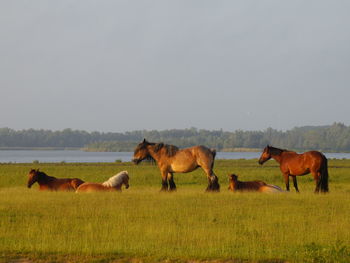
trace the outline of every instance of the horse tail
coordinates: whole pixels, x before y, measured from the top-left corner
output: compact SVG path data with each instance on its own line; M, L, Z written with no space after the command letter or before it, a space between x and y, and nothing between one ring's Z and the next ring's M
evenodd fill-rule
M213 158L214 160L216 156L216 149L212 148L210 150L212 154Z
M326 157L324 155L322 161L320 173L321 173L320 182L321 193L322 192L327 192L329 191L328 184L328 161Z
M213 161L211 165L211 169L213 169L214 165L214 163L216 155L216 149L212 148L209 149L212 155Z
M278 186L277 185L267 184L266 186L271 188L277 192L283 192L284 190Z

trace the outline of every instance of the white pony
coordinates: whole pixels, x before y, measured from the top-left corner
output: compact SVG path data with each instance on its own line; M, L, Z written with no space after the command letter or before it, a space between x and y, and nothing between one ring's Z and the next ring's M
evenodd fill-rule
M125 181L125 187L128 188L129 186L128 182L129 178L128 173L127 171L122 171L117 174L113 176L106 181L102 183L103 186L110 187L115 187L120 185L121 186Z
M84 183L79 186L76 191L77 192L86 192L105 191L121 191L122 185L124 184L126 189L130 188L129 187L129 176L127 171L122 171L108 179L108 180L102 183Z

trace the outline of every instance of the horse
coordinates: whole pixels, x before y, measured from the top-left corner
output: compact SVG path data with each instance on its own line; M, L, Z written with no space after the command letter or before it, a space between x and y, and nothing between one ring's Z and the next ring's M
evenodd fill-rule
M285 150L277 148L267 145L264 149L258 161L260 165L261 165L271 158L275 159L280 165L280 169L282 173L284 178L287 192L289 189L289 176L292 176L293 182L296 192L299 192L296 176L300 176L305 175L311 173L313 176L316 184L315 193L319 193L320 192L325 193L329 191L328 186L328 162L326 157L321 152L315 151L310 151L300 154L293 151Z
M80 185L76 190L76 192L86 192L107 191L122 191L122 185L125 185L126 190L127 189L129 188L129 176L127 171L123 171L113 176L106 181L102 183L91 183L87 182Z
M251 181L243 182L238 180L238 175L234 174L230 174L229 176L228 174L229 180L229 185L228 190L233 191L252 191L270 193L282 192L283 190L279 187L275 185L267 184L265 182L261 181Z
M80 185L84 183L84 181L80 179L76 178L57 178L50 176L49 176L43 172L39 171L39 169L36 170L32 168L28 174L28 178L27 187L30 188L36 181L39 185L39 190L60 191L75 191L78 187Z
M208 180L208 186L206 191L219 191L220 187L218 181L218 177L214 174L213 169L214 161L216 153L215 149L210 149L204 146L194 146L189 148L181 149L173 145L169 145L162 143L155 143L149 142L145 139L140 143L139 143L135 149L132 161L137 165L142 161L146 159L155 161L157 164L162 176L162 186L161 191L176 191L176 185L173 178L173 173L186 173L191 172L200 167L203 169L207 176ZM169 182L169 190L168 187L168 180Z

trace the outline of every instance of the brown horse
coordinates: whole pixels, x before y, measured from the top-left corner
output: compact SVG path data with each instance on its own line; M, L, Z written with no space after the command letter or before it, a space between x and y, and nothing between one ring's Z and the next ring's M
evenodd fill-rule
M229 185L228 189L231 191L253 191L271 193L278 192L282 192L283 190L279 187L275 185L267 184L265 182L261 181L251 181L243 182L238 180L238 176L234 174L230 174L229 177Z
M208 180L208 184L207 191L219 191L220 187L218 181L218 177L213 173L213 168L216 151L203 146L196 146L184 149L180 149L175 146L161 143L153 143L149 142L144 139L136 148L134 152L133 163L138 164L143 160L147 159L156 161L161 173L162 179L162 191L168 191L168 180L170 187L170 191L176 190L176 186L173 177L173 173L184 173L191 172L199 167L201 167L206 173Z
M39 169L35 170L36 169L31 169L28 175L28 179L27 186L29 189L36 181L39 185L39 189L41 190L60 191L75 191L84 181L81 180L77 178L57 178L50 176L47 175L43 172L39 171Z
M122 185L125 185L126 190L127 189L129 188L129 176L127 171L123 171L110 178L106 181L102 183L91 183L87 182L82 184L77 188L76 192L87 192L106 191L120 191L121 193Z
M293 177L293 183L295 188L298 193L299 191L296 176L300 176L312 173L313 176L316 183L315 193L318 193L321 189L321 192L328 192L328 171L327 158L321 153L317 151L311 151L300 154L292 151L284 150L267 145L264 149L258 162L262 165L265 162L271 158L275 159L280 165L280 169L284 177L285 182L286 186L286 190L289 191L289 176Z

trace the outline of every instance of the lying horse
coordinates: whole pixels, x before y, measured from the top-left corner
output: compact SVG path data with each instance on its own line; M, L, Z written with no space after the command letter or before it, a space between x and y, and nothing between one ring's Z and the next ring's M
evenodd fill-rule
M124 184L126 189L130 188L129 187L129 178L128 173L127 171L123 171L110 178L106 181L102 183L91 183L87 182L82 184L77 188L76 192L87 192L106 191L121 191L122 185Z
M41 190L60 191L75 191L78 187L80 185L84 183L85 182L80 179L76 178L57 178L50 176L47 175L43 172L39 171L39 169L35 170L36 169L31 169L28 175L28 179L27 186L29 189L36 181L39 185L39 189Z
M162 191L168 191L168 180L170 185L170 191L176 190L176 186L173 177L173 173L186 173L191 172L200 167L203 169L207 176L208 180L208 184L207 191L219 191L220 187L218 181L218 177L213 173L213 168L216 151L203 146L196 146L183 149L179 149L178 147L161 143L153 143L149 142L144 139L136 148L134 152L133 161L135 164L139 164L143 160L147 159L156 161L161 173L162 179Z
M228 189L231 191L251 191L264 192L271 193L278 192L282 192L283 190L279 187L275 185L266 184L265 182L261 181L251 181L243 182L238 180L238 176L234 174L230 174L229 177L229 185Z
M280 169L283 175L285 182L286 186L286 190L289 191L289 176L292 177L294 186L297 192L299 192L296 176L301 176L310 173L312 174L316 183L316 187L314 192L317 193L321 190L321 192L328 192L328 171L327 158L321 153L317 151L311 151L300 154L292 151L284 150L267 145L264 149L258 162L262 165L265 162L271 158L275 159L280 165Z

